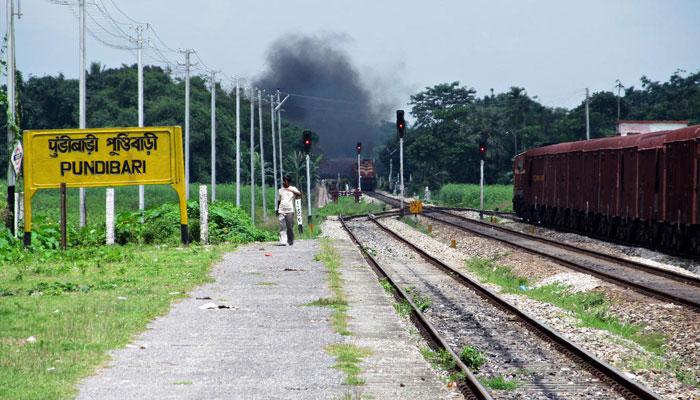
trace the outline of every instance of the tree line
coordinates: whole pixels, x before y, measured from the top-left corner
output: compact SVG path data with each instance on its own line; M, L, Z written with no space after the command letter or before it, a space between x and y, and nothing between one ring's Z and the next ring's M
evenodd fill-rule
M514 155L527 149L554 143L586 139L585 114L585 100L574 109L544 106L520 87L511 87L508 92L477 97L474 89L456 82L435 85L411 96L409 104L412 120L405 137L405 177L412 176L412 192L428 185L432 188L455 182L477 183L479 179L479 159L478 144L486 138L487 148L485 175L487 183L510 183L512 179L512 162ZM700 123L700 71L686 75L677 70L666 82L653 81L645 77L641 77L641 87L626 87L620 99L620 119L645 120L688 120L691 125ZM602 91L591 94L589 106L591 137L596 138L615 135L615 124L617 120L618 98L614 92ZM394 134L375 153L385 167L389 164L389 155L398 145L398 140ZM398 152L393 153L394 165L398 166Z
M20 129L47 129L76 128L79 124L78 81L61 75L24 78L18 70L17 75L18 120ZM137 126L137 114L137 76L136 65L106 68L98 63L92 63L87 72L86 81L87 127ZM144 126L184 125L185 93L185 79L173 77L171 71L157 66L144 66ZM208 182L210 178L210 126L211 116L209 83L199 76L192 76L190 80L190 176L192 182ZM236 100L235 91L223 88L216 83L217 182L235 182L235 158ZM301 140L302 129L286 121L283 114L283 138L284 169L298 182L305 174L305 170L301 171L300 163L304 165ZM241 89L240 109L241 147L241 179L244 184L250 182L250 99L247 91ZM268 164L267 169L269 177L266 183L272 186L272 155L270 105L263 95L263 112L264 154ZM258 184L260 179L260 162L258 105L256 93L255 110L255 177ZM7 140L0 140L0 153L3 160L8 160ZM6 107L0 107L0 118L7 122Z

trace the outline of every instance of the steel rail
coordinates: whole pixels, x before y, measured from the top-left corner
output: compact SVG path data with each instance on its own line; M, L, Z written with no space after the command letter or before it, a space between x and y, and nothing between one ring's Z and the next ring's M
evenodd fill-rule
M426 338L436 346L448 352L455 362L458 369L464 374L465 378L460 387L460 388L466 399L473 400L494 400L456 353L452 350L447 342L427 319L404 290L400 288L392 278L364 248L351 230L346 224L346 218L339 217L342 226L348 234L355 245L359 247L363 256L373 269L380 279L386 279L392 287L394 295L397 300L407 302L411 307L411 312L412 320L419 328Z
M432 208L428 211L433 211L445 214L458 219L491 227L529 239L534 240L561 248L570 251L580 253L623 265L627 267L642 270L651 274L657 275L689 285L700 287L700 277L696 277L688 275L682 274L652 266L636 261L570 244L522 232L490 223L472 219L451 213L449 209L443 208Z
M696 311L700 311L700 291L695 290L699 281L694 278L653 267L594 251L528 234L493 224L464 217L442 210L427 209L421 214L426 217L467 232L502 242L540 256L546 257L574 270L592 274L602 279L621 286L631 288L646 295L670 301L687 306ZM555 254L553 251L519 242L518 238L537 242L552 246L573 254ZM607 261L608 266L597 263L586 265L586 260L576 260L576 256L582 256ZM458 219L460 223L436 217L431 213L437 213L449 218ZM380 194L388 204L397 204L396 200ZM626 278L622 276L625 269L635 272ZM640 279L640 275L646 273L650 275L645 279ZM610 263L617 264L612 266L613 272L605 271L610 269ZM483 228L481 229L465 226L469 224ZM511 237L505 237L492 231L496 231ZM663 286L669 286L671 290L665 290ZM613 271L617 269L618 275ZM663 279L669 280L664 283Z
M558 350L571 359L581 365L594 375L606 382L625 397L629 399L652 400L660 400L660 397L644 386L630 380L621 372L563 337L544 324L528 314L520 310L494 292L444 263L382 224L372 217L368 217L371 221L384 231L419 254L427 261L445 272L459 283L471 289L496 306L512 314L534 333L540 337L553 343Z
M552 249L540 248L520 242L518 239L532 240L554 246L554 244L536 240L536 237L491 224L469 219L460 220L461 224L438 217L429 212L421 214L428 218L477 235L502 242L514 247L519 248L531 253L548 258L572 269L591 274L617 285L631 288L643 294L662 299L686 306L696 311L700 311L700 291L690 284L683 287L683 283L668 279L661 275L651 274L645 279L639 276L645 271L631 271L636 273L631 277L624 277L624 271L620 275L619 264L617 265L618 273L605 271L610 268L600 264L587 265L583 260L576 260L574 256L565 254L555 254ZM459 218L449 213L435 211L435 213L442 213L449 218ZM489 229L503 233L507 237L501 237L494 232L488 232ZM470 223L485 229L478 229L464 225ZM632 269L636 268L622 265L621 268ZM653 282L655 278L661 278L661 281ZM571 251L559 246L555 246L566 251ZM664 289L666 285L671 290ZM599 258L595 256L588 257ZM613 266L613 270L617 267Z

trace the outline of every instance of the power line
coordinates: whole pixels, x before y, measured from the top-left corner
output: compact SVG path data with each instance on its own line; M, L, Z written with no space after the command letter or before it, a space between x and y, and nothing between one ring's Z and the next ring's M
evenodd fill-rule
M146 23L135 20L121 10L117 4L114 0L110 0L110 2L119 13L132 22L132 23L141 25L145 25ZM100 1L103 5L104 7L104 2L103 4L101 0Z

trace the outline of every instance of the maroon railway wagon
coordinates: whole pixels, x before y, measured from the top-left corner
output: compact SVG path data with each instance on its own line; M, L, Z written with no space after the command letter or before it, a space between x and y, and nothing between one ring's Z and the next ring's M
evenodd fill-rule
M514 212L529 222L562 227L594 236L599 236L696 257L700 255L700 124L682 129L619 137L613 137L551 145L529 150L517 156L514 163Z

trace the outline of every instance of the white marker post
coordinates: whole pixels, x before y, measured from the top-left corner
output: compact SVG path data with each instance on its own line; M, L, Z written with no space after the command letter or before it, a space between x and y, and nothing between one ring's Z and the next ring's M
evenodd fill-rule
M199 190L199 196L200 218L200 240L202 244L208 244L208 212L207 189L207 185L200 185Z
M106 245L114 245L115 241L115 208L114 210L115 203L114 199L115 197L115 193L114 188L106 188Z

